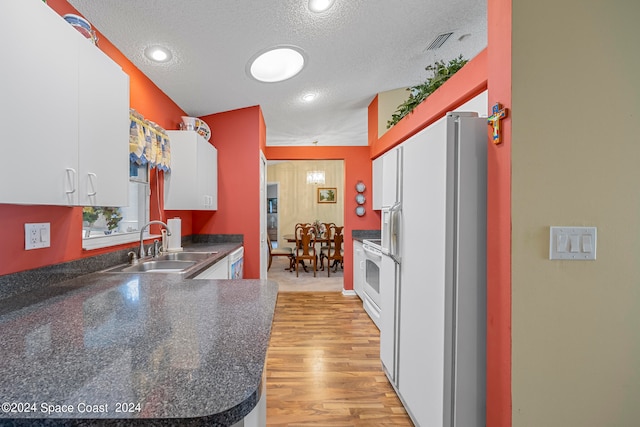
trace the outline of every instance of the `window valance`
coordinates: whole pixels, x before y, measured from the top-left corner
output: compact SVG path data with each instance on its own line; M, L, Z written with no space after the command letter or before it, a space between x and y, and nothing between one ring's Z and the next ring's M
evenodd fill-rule
M130 133L129 137L130 161L139 165L149 164L150 168L156 168L166 172L170 172L170 140L165 130L155 123L145 119L142 115L134 110L130 110Z

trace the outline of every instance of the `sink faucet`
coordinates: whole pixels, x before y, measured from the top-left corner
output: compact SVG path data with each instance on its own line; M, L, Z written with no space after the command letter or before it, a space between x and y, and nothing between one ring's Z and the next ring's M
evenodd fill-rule
M149 225L154 224L162 225L167 231L167 236L171 236L171 232L168 226L168 225L161 221L156 220L152 220L147 223L141 228L140 233L140 239L139 258L141 259L145 257L145 252L143 240L144 240L144 236L143 235L144 231Z

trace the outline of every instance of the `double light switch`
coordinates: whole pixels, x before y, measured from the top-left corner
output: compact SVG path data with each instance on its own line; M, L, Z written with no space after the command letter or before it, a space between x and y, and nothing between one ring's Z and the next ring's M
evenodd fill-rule
M596 251L597 227L566 227L552 226L550 229L550 242L549 259L580 260L596 260Z

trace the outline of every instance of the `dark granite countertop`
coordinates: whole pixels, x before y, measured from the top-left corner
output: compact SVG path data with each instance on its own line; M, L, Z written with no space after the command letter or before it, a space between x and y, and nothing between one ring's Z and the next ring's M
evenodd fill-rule
M381 236L381 231L379 230L353 230L352 233L352 239L356 241L363 242L363 240L368 239L379 239Z
M277 283L264 280L193 280L177 274L131 274L98 272L80 276L42 289L35 299L33 292L0 301L0 378L0 425L34 425L34 418L41 419L38 425L176 425L231 425L246 416L255 406L260 397L263 373L277 294ZM196 244L188 249L197 251L223 247L210 244ZM225 256L239 244L228 248L218 254L209 264Z

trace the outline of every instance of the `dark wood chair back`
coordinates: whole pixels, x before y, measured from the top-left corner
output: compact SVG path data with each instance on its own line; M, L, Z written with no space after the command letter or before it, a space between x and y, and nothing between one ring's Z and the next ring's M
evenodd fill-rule
M332 225L330 235L332 238L329 243L328 248L326 252L327 264L327 268L328 276L330 276L331 266L333 261L334 271L336 273L339 263L342 268L343 266L343 242L344 238L343 231L343 226L338 226Z
M316 242L316 229L311 225L301 225L300 227L296 226L296 245L295 252L296 276L298 276L300 262L304 262L304 260L310 261L313 265L314 277L316 276L317 266L317 260L315 244Z

